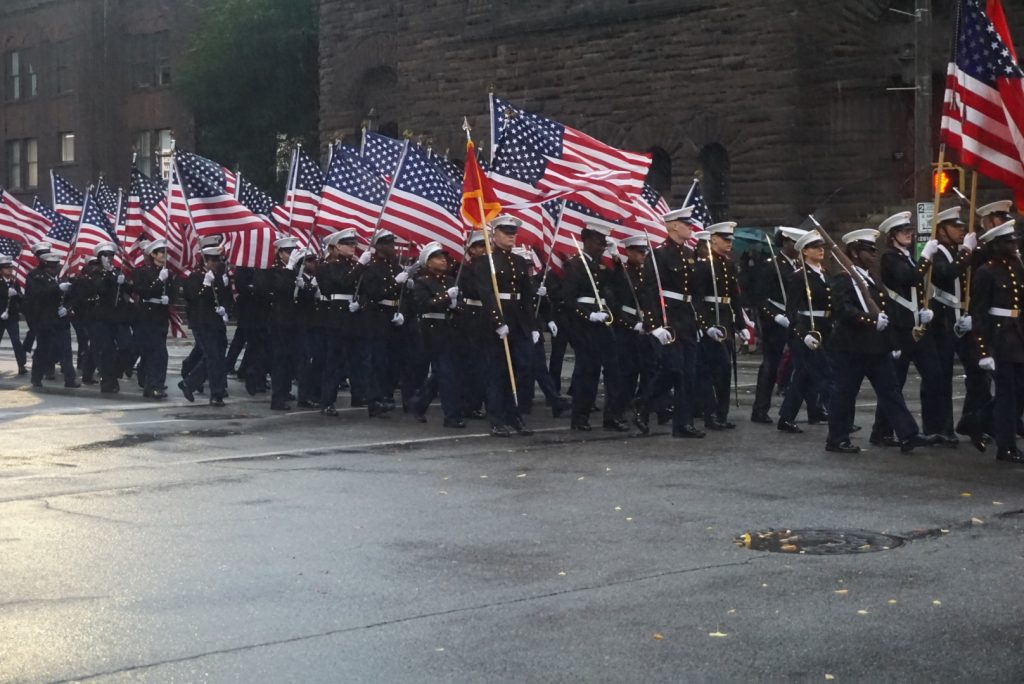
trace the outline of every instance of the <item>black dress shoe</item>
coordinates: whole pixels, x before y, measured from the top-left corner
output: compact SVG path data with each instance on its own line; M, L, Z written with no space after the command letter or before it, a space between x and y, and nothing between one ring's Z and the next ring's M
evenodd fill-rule
M832 452L852 454L860 453L861 449L859 446L853 445L849 440L837 443L826 442L826 451Z
M910 453L914 448L928 446L932 446L934 443L931 436L927 436L916 433L906 439L900 440L899 445L902 453Z
M900 446L900 441L891 435L882 435L872 434L869 438L869 443L876 446L891 447L895 447Z
M307 409L314 409L319 408L319 403L307 400L301 400L296 403L297 407Z
M503 425L493 425L490 432L491 436L505 438L510 437L511 433L507 427Z
M1018 448L1001 450L996 454L996 460L1018 464L1024 464L1024 451L1022 451Z
M291 407L285 402L281 401L282 402L271 402L270 409L280 411L290 411Z
M697 439L706 437L706 433L692 425L688 425L686 426L673 428L672 435L673 438L693 438Z
M146 391L142 394L144 398L154 399L159 400L167 397L167 393L161 390L157 390L155 391Z
M800 434L804 431L794 423L789 421L785 421L780 419L777 425L777 429L780 431L792 434Z
M984 433L978 433L971 435L970 440L972 445L979 451L983 453L987 451L988 446L993 442L992 437Z
M97 384L97 382L95 378L91 377L82 377L81 382L86 385L93 385Z
M721 421L721 423L724 427L724 428L729 430L734 429L736 429L736 424L731 422L727 420L723 420L725 421Z
M592 430L591 424L584 422L573 422L570 426L572 430L587 432Z
M322 408L320 412L323 416L335 417L339 415L337 410L333 405L329 405Z
M629 425L625 420L617 418L612 419L605 419L603 422L603 427L605 430L619 432L629 432Z
M521 417L515 417L510 426L516 433L522 436L529 436L533 435L533 431L528 428Z
M466 422L461 419L445 419L443 422L443 426L449 428L466 428Z
M224 407L225 405L223 398L219 397L211 397L209 401L209 405L215 407Z
M705 427L706 429L716 431L720 431L728 429L727 424L721 421L716 418L706 418L704 421Z
M650 431L649 424L649 415L646 411L639 409L634 410L633 423L639 433L644 435L648 435Z
M392 409L385 404L378 401L371 401L368 405L368 413L370 417L377 417L385 414Z
M851 426L850 431L851 433L855 433L860 431L862 429L861 426L855 424Z
M478 409L478 410L469 411L465 414L467 419L473 419L478 420L483 419L486 417L484 412Z
M763 424L770 424L774 423L773 419L769 416L767 412L759 412L751 415L751 422Z
M819 412L812 416L810 414L808 417L808 424L813 425L823 424L827 424L829 419L829 414L825 412Z
M82 387L82 384L76 380L63 383L65 388L78 388ZM114 391L117 392L116 388Z
M953 434L946 434L938 433L933 436L933 445L942 447L955 448L959 443L959 439Z
M180 381L177 386L182 392L187 401L194 402L195 399L194 394L190 388L186 385L185 381Z

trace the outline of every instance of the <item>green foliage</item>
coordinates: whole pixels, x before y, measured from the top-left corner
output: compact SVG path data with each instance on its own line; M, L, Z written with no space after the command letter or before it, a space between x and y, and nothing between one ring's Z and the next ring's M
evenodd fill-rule
M199 26L179 66L175 81L179 92L195 113L198 152L230 168L239 168L250 179L265 189L280 187L275 178L276 153L279 136L301 140L308 149L316 150L318 123L318 0L210 0L200 15Z

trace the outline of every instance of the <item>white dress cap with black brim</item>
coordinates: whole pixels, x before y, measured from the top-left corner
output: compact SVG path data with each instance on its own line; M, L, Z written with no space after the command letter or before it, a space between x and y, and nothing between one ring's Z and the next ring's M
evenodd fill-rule
M816 231L807 231L796 243L795 247L799 251L811 246L815 246L818 242L824 244L824 240L820 234Z
M966 224L961 218L961 207L957 206L940 212L937 216L937 223L951 222L959 226L965 226Z
M48 242L42 241L31 245L30 250L33 254L38 255L41 253L46 252L52 251L52 244Z
M471 232L469 239L468 245L471 246L477 243L483 242L485 239L484 231L480 230L475 230Z
M1013 204L1013 200L1003 200L991 203L979 207L976 212L978 216L983 217L998 213L1005 214L1009 214Z
M94 246L93 250L93 254L98 256L104 253L108 253L112 254L116 252L117 248L115 244L111 242L103 242Z
M1002 239L1015 239L1016 235L1014 230L1015 222L1013 219L1002 224L983 233L979 239L983 243L988 244L994 241Z
M500 215L488 223L493 230L500 230L507 233L515 233L521 227L523 222L519 219L515 217L507 215Z
M166 250L167 246L167 243L165 239L158 239L148 243L144 249L146 255L150 254L155 251L160 250Z
M274 248L278 250L287 249L294 249L298 247L298 241L293 237L283 237L274 241Z
M201 237L198 242L199 246L201 249L206 247L215 246L222 244L224 237L218 233L214 235L209 235Z
M702 231L697 231L692 234L693 238L699 241L708 241L710 238L710 232L706 230L700 230Z
M428 260L436 254L443 252L443 247L439 242L435 241L422 246L418 258L418 263L420 267L425 267Z
M671 221L684 221L689 223L693 223L692 214L694 209L693 205L670 211L662 215L663 221L667 223Z
M707 228L707 232L711 235L715 235L731 239L733 236L737 223L733 222L721 222L712 225Z
M0 267L5 266L12 266L14 262L11 256L4 254L0 254Z
M646 249L649 245L646 236L641 235L629 237L622 241L623 248L642 248Z
M374 246L382 242L395 242L396 238L395 234L387 230L381 230L376 233L372 239L371 246Z
M805 235L809 231L797 228L785 226L781 226L776 229L785 238L795 242Z
M47 263L59 263L61 260L60 255L54 252L46 252L38 255L38 259L42 262Z
M844 244L849 245L858 242L868 243L874 246L880 234L878 230L870 228L852 230L841 237Z
M602 235L607 238L611 233L611 227L606 224L595 222L589 222L584 225L583 231L585 230Z
M223 254L223 248L219 245L211 245L213 246L208 246L201 249L201 253L203 257L221 257Z
M905 227L911 226L912 213L908 211L903 211L895 214L887 218L880 224L878 229L883 236L891 231Z

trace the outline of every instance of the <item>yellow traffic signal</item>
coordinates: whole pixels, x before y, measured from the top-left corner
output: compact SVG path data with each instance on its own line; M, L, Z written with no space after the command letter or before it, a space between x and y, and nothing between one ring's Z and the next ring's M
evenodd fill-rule
M933 190L942 196L952 193L955 187L962 193L964 190L964 180L966 175L962 167L945 162L940 170L937 164L933 164Z

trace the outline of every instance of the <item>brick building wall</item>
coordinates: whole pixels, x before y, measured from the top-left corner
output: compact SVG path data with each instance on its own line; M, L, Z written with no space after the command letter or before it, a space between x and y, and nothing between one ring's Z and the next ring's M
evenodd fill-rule
M851 223L911 199L913 191L913 93L885 89L913 85L913 21L889 9L912 9L912 3L882 0L830 4L812 0L524 0L442 0L400 1L321 0L321 139L354 139L372 107L380 130L394 134L407 130L460 157L462 117L468 114L476 139L487 139L486 95L492 84L500 96L581 129L612 144L643 151L657 148L655 180L677 204L683 199L695 170L700 172L717 218L727 217L751 226L795 221L829 197L829 215ZM935 3L933 65L938 99L952 28L947 3ZM1015 35L1024 35L1024 11L1010 11L1018 25ZM671 184L665 175L671 162Z
M194 138L192 117L171 90L176 56L181 53L195 14L194 3L169 0L6 0L0 6L0 55L3 59L3 83L0 87L0 183L25 201L37 195L48 200L51 192L48 171L52 168L82 188L102 174L113 184L127 186L132 152L138 151L154 173L160 163L154 152L160 148L160 131L170 131L186 145ZM62 162L61 134L74 133L74 161ZM14 93L12 54L17 54L21 92ZM34 141L37 174L30 178L28 141ZM13 168L11 154L20 154L21 168Z

